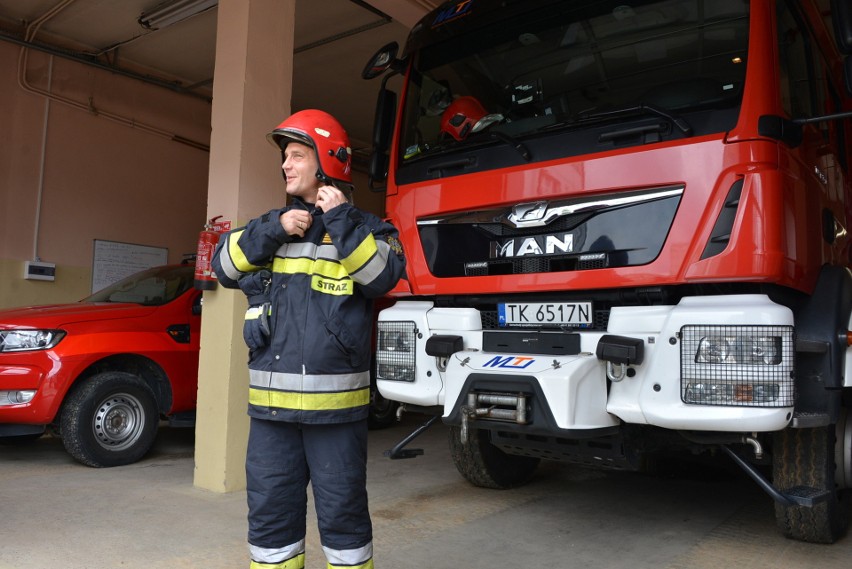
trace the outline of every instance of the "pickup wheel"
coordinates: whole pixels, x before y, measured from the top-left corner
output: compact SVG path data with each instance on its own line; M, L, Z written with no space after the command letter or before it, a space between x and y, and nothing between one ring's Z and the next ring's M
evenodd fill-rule
M451 427L449 434L449 444L453 461L460 474L472 484L479 487L498 489L505 489L523 485L531 478L541 460L537 458L506 454L490 442L490 435L487 430L470 429L467 444L462 444L459 427Z
M70 394L64 403L61 420L62 441L67 451L78 461L91 467L109 467L129 464L139 460L151 449L157 433L159 416L153 392L143 380L129 373L109 371L99 374L83 381Z
M808 542L831 544L842 536L848 524L848 502L842 498L845 481L844 466L848 468L851 436L846 425L847 415L845 411L839 424L827 427L804 429L786 429L775 434L773 445L773 479L775 487L783 491L799 486L830 492L828 499L811 508L800 506L787 507L775 503L776 525L786 537Z

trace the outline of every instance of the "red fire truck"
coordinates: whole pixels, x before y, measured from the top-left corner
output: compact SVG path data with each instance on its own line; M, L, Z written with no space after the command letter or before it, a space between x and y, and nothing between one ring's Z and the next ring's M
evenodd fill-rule
M852 3L840 0L452 0L425 17L413 28L402 52L393 44L381 49L363 71L365 79L385 74L377 106L370 185L385 188L387 215L399 230L408 261L407 280L395 289L396 303L379 314L376 362L379 391L407 409L431 414L450 425L453 460L461 474L477 486L505 488L526 482L542 458L620 469L640 469L656 454L680 449L729 456L775 501L778 527L787 537L830 544L845 532L852 489L852 276L850 258L852 127ZM417 454L406 447L419 429L389 452L395 457Z

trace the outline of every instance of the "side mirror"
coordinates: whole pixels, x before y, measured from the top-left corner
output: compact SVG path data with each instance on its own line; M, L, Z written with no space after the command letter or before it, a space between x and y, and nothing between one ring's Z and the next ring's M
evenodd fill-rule
M837 46L840 52L847 55L852 54L852 4L847 0L831 0L831 10Z
M844 61L844 70L845 86L848 94L852 97L852 56L847 56Z
M378 50L368 62L363 70L361 75L363 79L372 79L379 76L392 67L396 59L399 49L399 44L395 41L387 44Z
M381 191L387 178L389 159L388 154L392 137L397 101L396 93L386 88L384 81L378 94L375 113L373 135L372 139L373 149L369 165L369 186L371 190Z

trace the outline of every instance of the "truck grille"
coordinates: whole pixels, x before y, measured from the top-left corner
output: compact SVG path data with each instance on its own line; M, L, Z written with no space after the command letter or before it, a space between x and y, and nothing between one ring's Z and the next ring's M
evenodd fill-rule
M497 210L471 212L418 220L418 228L422 246L431 273L437 277L470 277L589 270L642 265L652 262L660 253L682 196L683 187L666 187L571 200L525 204Z

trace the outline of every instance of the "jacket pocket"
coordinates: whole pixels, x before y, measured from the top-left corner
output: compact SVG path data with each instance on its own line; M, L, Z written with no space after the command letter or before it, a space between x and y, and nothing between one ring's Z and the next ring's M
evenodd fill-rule
M258 306L251 306L246 310L243 331L244 340L249 348L253 351L259 349L268 345L270 334L269 319L270 303L266 302Z
M329 317L325 325L331 341L336 345L341 354L345 356L351 366L355 369L359 369L363 365L369 355L359 348L359 344L346 325L338 316L334 315Z
M248 347L253 351L268 345L271 333L270 322L271 301L270 297L271 283L271 273L266 269L244 275L239 281L239 286L247 297L249 306L245 314L243 330L243 337Z

